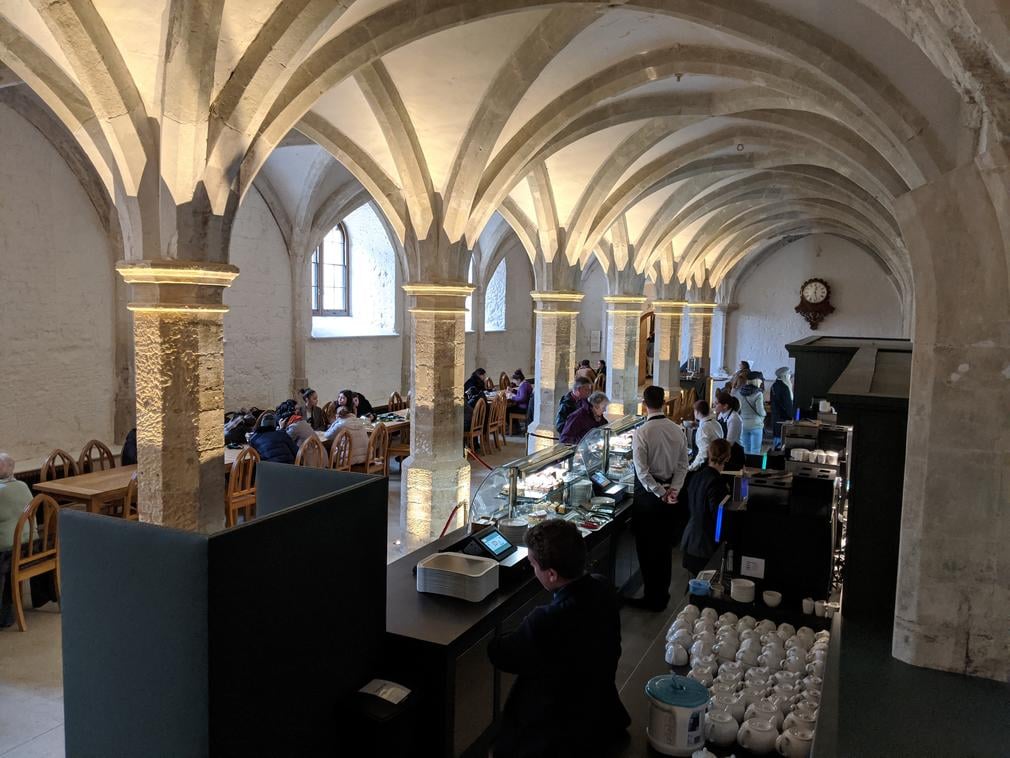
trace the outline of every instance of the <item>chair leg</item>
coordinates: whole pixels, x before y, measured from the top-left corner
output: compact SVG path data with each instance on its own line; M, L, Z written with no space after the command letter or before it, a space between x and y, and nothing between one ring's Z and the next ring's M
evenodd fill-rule
M11 579L12 585L12 600L19 630L24 633L27 629L23 606L22 593L22 588L23 580L14 581L13 575Z

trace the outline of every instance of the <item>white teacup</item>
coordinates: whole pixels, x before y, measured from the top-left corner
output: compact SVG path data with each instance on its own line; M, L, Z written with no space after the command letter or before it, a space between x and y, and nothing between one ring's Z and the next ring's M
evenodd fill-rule
M778 628L780 635L784 634L783 641L794 635L796 633L796 629L793 625L783 622L785 623L780 624Z
M711 686L714 682L714 678L709 670L693 668L688 672L687 677L698 682L707 688Z
M777 704L766 698L764 698L751 704L746 708L745 715L745 719L758 718L764 718L775 723L776 728L780 728L783 722L783 715Z
M732 694L722 693L712 697L712 708L718 710L724 711L731 715L734 720L738 723L743 720L746 706L742 698L739 694Z
M666 646L666 661L668 665L675 666L684 666L688 664L689 660L689 653L684 647L675 643Z
M802 626L796 630L796 635L808 641L807 647L810 647L813 643L815 636L813 629L807 626Z
M814 611L814 602L813 598L804 598L801 602L802 611L806 614L812 614Z
M683 609L682 613L691 617L692 617L692 620L697 620L700 615L700 610L695 604L689 604Z
M756 718L746 720L740 728L737 735L737 740L740 745L754 754L767 754L774 749L778 732L774 724L764 719Z
M696 632L693 636L694 642L700 641L705 642L711 645L715 643L716 637L713 631L706 629L700 632Z
M786 729L782 734L778 736L775 742L775 748L779 754L788 758L808 758L811 751L813 739L813 734L811 731L792 729Z
M809 690L814 689L821 690L823 686L823 678L810 674L802 679L803 690Z
M713 652L719 660L726 661L734 661L739 648L738 644L733 640L728 639L717 642L713 647Z
M757 621L753 616L745 615L738 620L737 626L737 630L741 631L744 629L754 629L756 625Z
M671 629L676 630L684 629L689 632L693 632L693 624L687 617L677 617L671 626Z
M731 745L736 740L739 724L729 711L723 710L714 710L707 713L704 731L706 740L715 745L723 747Z
M812 732L816 727L816 716L805 709L801 710L795 709L785 717L783 724L783 729L798 729Z
M820 708L821 696L821 690L809 689L802 692L801 702L808 703L816 708Z
M754 639L759 640L757 641L762 642L760 633L753 629L745 629L738 633L739 638L742 642Z

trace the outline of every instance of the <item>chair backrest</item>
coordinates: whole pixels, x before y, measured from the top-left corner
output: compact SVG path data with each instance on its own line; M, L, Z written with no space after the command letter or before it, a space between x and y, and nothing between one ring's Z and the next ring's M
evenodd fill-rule
M139 511L137 503L138 497L138 473L134 472L128 485L124 498L122 511L120 515L125 519L130 520L139 520Z
M692 409L694 404L697 400L697 394L696 389L692 387L688 392L687 396L685 401L686 409Z
M605 373L598 373L593 382L593 391L604 391L606 386L606 377Z
M496 389L496 386L494 382L490 377L486 377L485 382L485 391L492 391Z
M329 468L341 471L350 471L353 444L350 432L346 429L341 429L332 441L329 464Z
M81 474L116 468L115 458L109 447L99 440L93 439L86 443L78 459L78 469Z
M367 449L366 466L369 467L380 460L385 474L386 461L389 445L389 433L386 425L380 422L374 425L373 431L371 432Z
M232 465L228 481L227 493L229 497L246 494L255 490L255 474L256 466L261 457L255 448L248 446L241 450Z
M483 429L487 413L487 404L484 398L479 398L475 404L472 411L470 432L475 433L482 431Z
M59 506L53 498L44 494L36 495L19 517L14 533L13 560L17 566L24 566L51 559L55 563L58 551L58 522ZM18 545L17 537L23 534L26 530L30 530L28 541Z
M55 480L78 475L79 469L76 461L65 451L61 449L54 449L44 461L40 467L40 482Z
M321 468L328 468L328 456L324 447L317 436L314 434L304 441L299 449L294 462L296 466L305 466Z
M402 397L399 393L394 391L389 397L388 406L388 411L393 411L402 410L406 405Z
M507 390L511 385L510 379L508 374L504 371L500 373L499 380L499 384L498 388L501 390Z
M491 402L488 423L490 427L500 426L503 427L505 420L505 414L507 403L507 399L505 393L501 393Z

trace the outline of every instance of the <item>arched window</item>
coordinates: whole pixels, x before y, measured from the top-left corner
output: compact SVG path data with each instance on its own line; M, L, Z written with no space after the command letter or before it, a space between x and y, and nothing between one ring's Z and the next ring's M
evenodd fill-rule
M485 332L500 331L506 331L506 293L507 271L506 262L503 258L496 268L494 273L488 283L485 293Z
M347 234L343 224L338 224L326 236L323 241L313 252L311 262L311 284L312 312L314 316L350 316L350 291L348 243Z
M465 308L466 312L465 321L465 332L474 332L473 322L472 301L472 295L467 295L465 302ZM469 263L467 282L472 285L474 282L474 262L472 254Z

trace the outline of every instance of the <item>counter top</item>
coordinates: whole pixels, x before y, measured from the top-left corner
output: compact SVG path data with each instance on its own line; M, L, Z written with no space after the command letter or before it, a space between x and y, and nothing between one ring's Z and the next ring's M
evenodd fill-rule
M469 640L476 629L494 625L539 591L540 587L531 571L502 586L482 602L472 603L450 597L421 593L416 590L416 578L413 572L415 565L426 556L447 548L465 537L465 529L460 529L405 556L387 566L387 633L445 647ZM629 496L618 506L614 521L586 537L587 547L591 550L596 543L603 539L615 525L627 519L632 500Z

